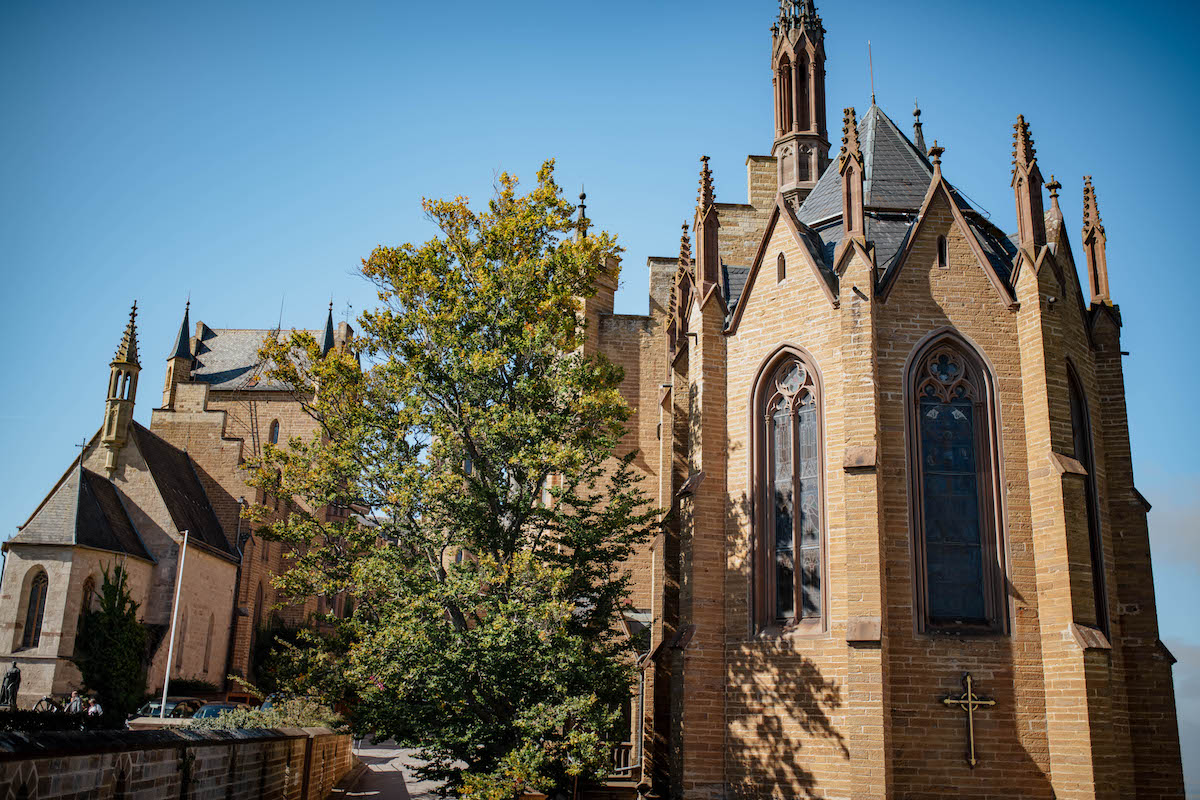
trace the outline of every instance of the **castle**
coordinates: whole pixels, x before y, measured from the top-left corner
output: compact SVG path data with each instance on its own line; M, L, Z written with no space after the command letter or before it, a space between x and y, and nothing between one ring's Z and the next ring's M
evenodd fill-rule
M270 578L286 569L284 545L253 535L242 511L249 505L275 502L247 484L246 460L261 453L265 443L284 445L290 437L310 438L317 427L296 396L268 378L269 366L258 357L264 339L280 331L212 328L198 321L192 331L187 307L168 358L161 407L153 409L148 429L132 419L141 369L135 304L112 362L104 404L103 423L17 533L3 545L5 559L0 591L0 655L23 670L18 705L28 708L45 695L62 695L80 687L80 674L70 659L84 608L95 607L104 570L123 565L139 617L152 632L148 689L161 692L171 654L171 679L201 681L227 691L230 673L252 678L252 655L259 630L276 623L295 625L308 621L313 613L340 612L345 597L320 598L281 606ZM341 345L354 333L345 322L335 328L331 307L323 330L312 331L325 353ZM179 600L173 649L168 637L178 588ZM188 543L181 571L180 562L185 531Z
M1169 651L1159 642L1144 500L1134 484L1122 364L1121 311L1109 292L1105 232L1092 182L1085 179L1082 238L1073 246L1059 204L1060 183L1045 181L1027 121L1014 125L1011 180L1018 230L1007 235L973 207L943 172L943 149L925 142L918 111L910 138L873 101L863 114L847 107L840 124L840 146L831 150L825 101L825 30L812 0L784 0L770 36L775 129L770 155L747 157L747 203L716 202L715 180L704 158L694 219L675 258L650 258L650 311L644 316L613 314L616 274L606 275L585 305L591 348L625 367L624 395L635 412L625 442L669 516L664 532L631 563L636 586L627 625L651 630L630 708L630 739L620 770L660 797L985 798L1182 798L1183 786ZM1077 246L1087 269L1082 285L1076 267Z
M812 0L783 0L769 39L775 119L770 154L747 157L747 203L717 202L715 178L704 161L695 218L684 229L678 256L650 259L649 314L614 314L615 268L583 303L590 352L603 353L626 370L622 390L634 413L623 445L669 514L662 533L629 564L635 580L627 626L650 631L629 709L629 743L619 751L619 772L663 798L1183 798L1170 653L1159 640L1146 519L1149 506L1135 487L1123 379L1120 310L1109 292L1105 232L1094 187L1085 179L1082 236L1073 246L1057 199L1062 185L1044 180L1028 122L1015 121L1011 173L1017 232L997 229L943 174L943 149L925 141L918 113L910 137L873 102L862 114L845 109L836 151L828 131L825 89L825 31ZM284 567L278 544L257 540L240 526L239 503L265 501L246 486L242 464L266 442L314 432L296 399L266 378L256 348L268 331L189 329L187 314L169 358L163 400L146 429L131 420L140 365L133 317L113 361L102 428L9 543L0 593L0 646L25 669L22 703L78 680L69 661L77 619L103 563L125 562L148 624L167 625L183 530L190 535L176 675L212 679L247 668L254 632L275 600L268 577ZM329 318L318 340L331 349L352 334ZM161 686L167 647L158 646L150 683ZM302 620L321 600L283 612Z

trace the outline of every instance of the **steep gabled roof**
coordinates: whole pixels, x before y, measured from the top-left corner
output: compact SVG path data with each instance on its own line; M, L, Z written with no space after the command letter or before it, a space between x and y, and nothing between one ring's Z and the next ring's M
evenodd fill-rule
M9 544L77 545L128 555L153 561L126 510L118 491L110 481L87 469L79 469L78 458L26 524L9 540Z
M152 561L124 506L117 489L111 482L90 470L84 468L76 527L76 544L103 550L125 553Z
M136 421L130 425L134 441L144 459L177 530L187 530L191 538L223 554L234 558L235 554L225 535L189 455L159 437Z

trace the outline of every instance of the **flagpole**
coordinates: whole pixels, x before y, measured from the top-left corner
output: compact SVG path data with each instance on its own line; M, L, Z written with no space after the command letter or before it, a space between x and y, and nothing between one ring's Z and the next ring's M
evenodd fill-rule
M173 661L173 653L175 641L175 634L184 565L185 564L189 531L184 530L180 559L176 582L176 588L171 620L169 645L164 680L163 695L160 707L160 719L165 719L171 670Z

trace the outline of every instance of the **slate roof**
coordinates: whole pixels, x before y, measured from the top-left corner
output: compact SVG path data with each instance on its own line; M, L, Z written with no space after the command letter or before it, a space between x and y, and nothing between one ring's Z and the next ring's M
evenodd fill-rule
M153 561L126 510L117 489L112 482L85 468L82 472L82 482L76 526L76 544L99 549L125 553Z
M231 556L236 556L223 531L189 455L165 441L137 422L131 422L131 434L144 459L177 530L188 531L190 537L221 553Z
M126 510L118 490L111 482L87 469L79 469L77 461L27 523L8 541L12 544L80 545L107 551L126 554L153 561Z
M736 307L745 287L751 268L740 266L733 266L722 263L726 305L731 314Z
M894 267L899 254L905 247L933 176L933 168L926 157L878 106L873 105L859 122L858 132L864 161L864 195L866 238L876 247L876 263L885 273ZM834 159L796 213L797 218L820 238L819 258L825 267L832 268L833 255L842 236L841 178ZM992 266L1005 283L1009 280L1016 251L1015 245L967 201L963 195L952 187L951 194ZM813 252L812 242L805 242Z
M275 332L268 330L227 329L212 329L205 326L198 341L193 370L191 376L192 380L208 383L213 390L235 391L282 391L288 388L281 383L268 379L269 365L262 362L258 354L264 340ZM276 333L282 339L290 336L291 331ZM309 331L320 342L320 331Z

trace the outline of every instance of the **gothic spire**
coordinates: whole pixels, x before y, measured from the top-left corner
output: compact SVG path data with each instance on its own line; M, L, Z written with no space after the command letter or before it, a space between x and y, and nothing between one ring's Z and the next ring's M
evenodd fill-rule
M326 355L335 347L334 329L332 315L333 302L331 299L322 341L321 352L322 357Z
M1030 134L1029 127L1022 115L1018 115L1018 122L1014 125L1013 142L1013 162L1014 170L1020 168L1028 171L1036 162L1036 153L1033 139Z
M691 246L688 223L685 221L682 225L682 232L680 244L679 266L682 271L690 273L691 265Z
M112 364L127 364L141 366L138 360L136 322L137 307L135 299L131 309L129 320L122 338L113 360Z
M1107 239L1098 208L1097 199L1091 176L1086 176L1084 187L1083 229L1082 236L1086 257L1091 301L1092 305L1112 305L1107 268L1106 247Z
M780 0L780 13L777 25L785 31L811 24L819 29L821 22L814 4L813 0Z
M1043 179L1038 166L1034 143L1029 127L1023 115L1019 115L1013 134L1013 161L1012 184L1015 195L1020 247L1033 250L1046 244L1046 234L1042 195Z
M857 128L856 111L854 107L844 109L844 117L842 147L839 157L839 169L843 169L847 158L854 158L861 164L863 160Z
M1098 208L1097 199L1091 176L1085 176L1083 215L1083 223L1085 229L1089 229L1094 226L1099 228L1102 233L1104 229Z
M185 311L177 337L175 344L167 360L179 358L190 359L192 358L190 347L190 324L189 320L190 298L185 305Z
M711 170L709 166L710 157L706 155L701 157L702 165L699 184L698 208L704 210L714 202L715 196Z

